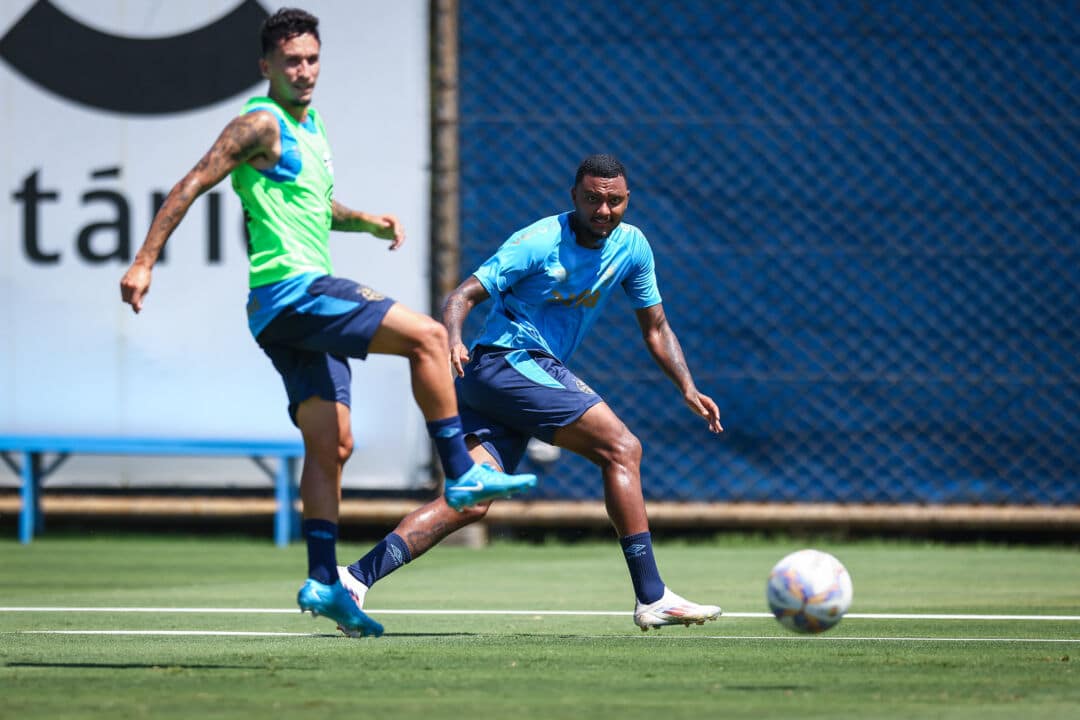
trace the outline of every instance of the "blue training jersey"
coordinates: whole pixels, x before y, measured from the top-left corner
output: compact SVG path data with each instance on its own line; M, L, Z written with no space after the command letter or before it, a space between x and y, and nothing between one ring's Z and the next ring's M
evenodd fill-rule
M509 348L542 350L565 362L579 346L615 287L621 285L635 310L659 304L662 300L656 282L652 250L643 233L636 227L623 223L617 226L598 249L589 249L578 244L570 224L571 212L541 219L510 236L493 256L481 265L474 275L491 296L493 303L481 333L473 345L490 345Z

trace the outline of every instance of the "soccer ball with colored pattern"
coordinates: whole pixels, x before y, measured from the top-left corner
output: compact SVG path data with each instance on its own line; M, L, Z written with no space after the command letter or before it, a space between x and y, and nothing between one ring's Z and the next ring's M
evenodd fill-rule
M767 585L767 601L771 611L781 625L790 630L802 633L821 633L835 626L849 609L853 596L853 587L848 571L838 559L827 553L812 549L804 549L790 554L779 561L771 571Z

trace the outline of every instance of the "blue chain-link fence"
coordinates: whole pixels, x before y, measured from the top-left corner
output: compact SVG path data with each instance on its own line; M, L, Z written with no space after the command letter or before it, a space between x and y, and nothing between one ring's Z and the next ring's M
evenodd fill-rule
M642 228L654 247L665 308L702 390L717 399L726 432L713 438L649 358L628 304L615 301L571 364L643 439L646 496L666 500L701 500L1071 504L1080 502L1080 12L1077 2L962 0L939 2L642 0L461 0L462 275L467 275L513 231L537 218L570 208L569 191L578 161L590 152L614 152L627 166L633 198L625 220ZM541 497L600 498L600 476L588 462L565 454L542 472Z

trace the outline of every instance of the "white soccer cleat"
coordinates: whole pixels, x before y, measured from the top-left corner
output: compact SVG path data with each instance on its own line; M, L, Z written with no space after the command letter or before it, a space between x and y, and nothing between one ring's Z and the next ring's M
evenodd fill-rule
M658 600L649 604L635 603L634 622L642 631L668 625L701 625L708 621L714 620L721 615L722 611L720 607L713 605L701 605L685 599L665 587L664 595Z
M340 583L348 593L358 608L362 610L366 594L369 589L369 587L354 577L345 566L337 566ZM339 624L338 629L348 636L353 637L361 637L362 635L350 630Z
M354 577L345 566L337 566L339 578L341 583L349 593L359 609L363 609L365 597L369 587Z

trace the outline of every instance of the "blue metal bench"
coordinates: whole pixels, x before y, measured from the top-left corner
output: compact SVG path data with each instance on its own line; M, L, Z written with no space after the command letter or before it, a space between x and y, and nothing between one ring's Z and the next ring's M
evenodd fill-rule
M72 454L159 456L248 456L274 481L276 505L274 527L275 543L282 547L299 536L299 514L295 509L298 496L297 466L304 453L303 442L232 439L212 439L23 435L0 435L0 458L22 479L19 524L19 539L24 545L44 529L44 519L41 510L41 481L60 466ZM268 463L267 459L276 459L276 467ZM51 462L44 462L52 454Z

